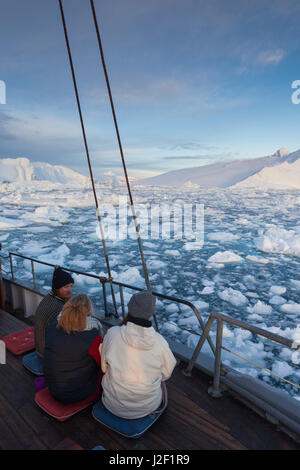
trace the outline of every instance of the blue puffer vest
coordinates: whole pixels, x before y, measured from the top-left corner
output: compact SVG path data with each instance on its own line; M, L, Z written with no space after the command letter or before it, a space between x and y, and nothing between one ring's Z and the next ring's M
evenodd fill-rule
M48 325L46 329L44 357L44 370L45 380L51 394L55 399L64 403L73 403L83 400L97 391L97 381L100 370L95 360L88 352L95 338L99 335L99 331L95 328L87 331L67 333L61 328L56 328L57 321Z

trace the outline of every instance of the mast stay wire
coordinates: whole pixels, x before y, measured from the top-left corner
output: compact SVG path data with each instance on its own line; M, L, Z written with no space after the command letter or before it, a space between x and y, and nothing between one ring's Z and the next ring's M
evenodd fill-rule
M100 33L94 4L94 0L90 0L91 7L94 21L101 59L102 64L108 93L115 127L122 163L127 187L132 215L135 227L138 244L143 268L145 280L147 287L148 291L151 292L151 289L148 272L144 256L141 240L139 228L136 215L129 181L127 171L118 125L115 110L111 89L106 65L104 55ZM157 330L159 331L156 315L154 314L153 316Z
M104 252L108 275L108 282L110 283L112 298L116 316L117 318L119 317L117 309L115 296L113 287L112 283L112 279L109 261L105 239L101 218L97 195L96 193L94 179L91 165L89 152L84 124L82 114L80 102L77 85L74 69L71 51L69 42L68 35L63 8L62 0L58 0L59 2L60 9L65 38L68 54L72 76L74 88L80 120L82 131L86 154L89 170L92 187L95 201L96 211L101 237Z

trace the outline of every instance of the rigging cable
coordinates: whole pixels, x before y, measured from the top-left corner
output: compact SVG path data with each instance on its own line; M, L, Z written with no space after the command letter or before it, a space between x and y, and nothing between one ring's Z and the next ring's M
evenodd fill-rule
M106 66L100 33L95 9L93 0L90 0L91 7L96 31L100 54L108 92L116 132L123 168L128 192L130 205L133 219L135 227L138 244L143 268L145 280L147 287L148 291L151 292L151 288L146 264L142 247L141 239L136 215L133 200L129 181L127 171L123 150L115 111L115 109L111 89ZM156 326L158 331L158 326L157 321L155 313L153 316Z
M73 64L72 56L70 48L67 30L64 13L63 9L62 0L58 0L59 2L60 9L65 38L68 54L72 76L76 98L82 131L86 153L92 186L94 197L97 217L99 224L100 231L102 242L105 258L108 274L108 282L110 283L112 298L116 316L117 317L119 316L117 310L116 302L112 283L112 279L110 267L106 245L102 223L101 218L98 201L96 193L94 179L90 159L89 152L83 119L76 80Z

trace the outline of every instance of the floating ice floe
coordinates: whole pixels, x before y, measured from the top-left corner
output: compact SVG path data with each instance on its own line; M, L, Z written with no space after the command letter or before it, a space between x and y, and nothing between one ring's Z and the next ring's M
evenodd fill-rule
M42 226L30 227L30 232L35 233L48 233L54 230L52 229L54 228L49 227L49 225L44 225L46 226Z
M166 267L166 263L160 260L152 259L150 259L147 264L148 268L151 269L155 270L159 270Z
M271 297L269 301L270 304L275 305L281 305L286 303L286 299L283 298L283 297L276 295L272 297Z
M191 301L193 304L197 309L197 310L201 310L208 309L209 307L209 303L199 300L193 301L192 299Z
M229 232L214 232L206 235L206 238L211 241L226 242L234 241L239 239L240 237L237 235L233 234Z
M0 235L0 242L6 241L9 236L9 234L8 233Z
M300 239L299 232L295 230L286 230L282 228L276 227L271 227L265 231L265 233L256 238L254 241L256 248L262 251L272 253L279 253L297 256L300 256Z
M173 335L174 334L178 334L180 331L180 329L174 322L170 321L169 321L164 323L161 329L165 334L169 334Z
M43 223L48 225L57 226L62 226L60 225L69 222L69 216L66 211L58 207L52 206L43 206L35 209L34 213L25 213L22 218L31 220L31 222L39 223Z
M236 328L232 331L227 328L226 329L224 324L223 335L223 345L229 349L236 352L246 358L251 358L252 361L258 361L261 363L266 357L272 357L273 354L265 351L263 342L254 343L251 339L253 334L249 331L238 328ZM247 363L241 359L234 356L231 353L224 350L222 353L222 362L226 364L230 364L230 366L235 368L238 364L244 372L246 369L248 374ZM194 349L199 341L199 336L192 334L190 334L187 339L187 346ZM212 356L212 352L207 342L205 342L202 349L204 353ZM213 342L215 341L216 332L210 330L210 336Z
M203 243L202 241L198 242L197 241L193 242L187 242L184 244L184 248L186 251L199 250L203 247Z
M293 314L300 314L300 304L296 303L285 303L281 305L280 310L283 312Z
M293 375L294 372L292 368L287 362L283 361L278 361L277 359L272 365L272 372L284 378L289 376Z
M253 307L247 307L247 311L251 314L260 314L258 315L270 314L272 311L272 307L259 300L258 301Z
M202 282L203 285L206 286L214 287L215 283L214 281L211 281L207 279L203 279Z
M166 312L170 314L177 313L179 310L178 305L174 303L167 305L165 309Z
M248 317L248 320L252 321L261 322L264 320L263 317L262 317L259 315L255 313L252 313L254 314L250 314Z
M144 247L153 248L157 248L157 245L155 243L149 242L144 242L143 245Z
M294 289L300 290L300 280L290 279L291 284Z
M248 297L253 298L257 298L260 296L255 292L248 291L244 294Z
M223 300L230 303L235 306L242 306L248 303L248 299L239 291L231 288L227 288L217 294Z
M257 281L253 275L246 275L244 276L243 277L243 281L247 286L247 287L251 289L251 288L255 289L256 287Z
M220 251L218 252L217 252L208 259L209 264L210 263L235 263L243 261L243 258L240 256L231 251L226 251L222 252Z
M116 280L125 284L134 285L139 286L137 287L145 286L145 281L142 276L141 276L138 268L135 267L131 267L126 270L120 273L115 275Z
M280 295L285 294L286 290L286 287L282 286L278 286L274 285L275 286L271 286L269 293L271 295Z
M296 349L300 344L300 324L298 324L296 329L294 331L292 335L293 343L292 347Z
M101 288L102 291L101 286L99 280L95 278L84 275L73 273L72 276L74 278L75 284L78 284L82 286L86 284L89 286L98 285L98 292ZM89 274L95 274L97 273L89 272Z
M24 243L23 247L22 248L22 252L25 256L29 256L34 258L39 257L48 253L53 248L54 248L51 243L43 242L45 243L38 241L40 240L31 240L28 242Z
M42 253L38 256L38 260L55 265L64 266L66 257L70 254L70 250L67 245L63 243L55 249L47 253ZM46 271L50 269L49 266L37 263L35 263L34 268L37 273ZM31 264L30 260L24 260L24 266L27 270L31 271Z
M24 227L28 225L28 222L22 221L17 221L13 219L0 216L0 230L9 230L16 229Z
M78 255L72 259L72 265L77 266L83 271L86 271L91 270L93 265L94 261L93 259L87 259L82 255Z
M262 264L267 264L269 263L269 259L268 261L267 259L260 256L252 255L247 255L246 258L247 259L250 261Z
M208 295L213 293L214 291L214 287L209 286L205 286L207 287L204 287L202 291L199 293L202 295Z
M200 324L197 318L194 314L193 314L188 317L180 318L177 323L178 323L179 326L188 328L192 329L196 329L200 327Z
M248 225L250 224L251 226L251 222L246 218L242 218L242 217L236 220L235 221L236 224L243 225Z
M165 254L171 256L179 257L180 256L180 252L177 250L165 250Z

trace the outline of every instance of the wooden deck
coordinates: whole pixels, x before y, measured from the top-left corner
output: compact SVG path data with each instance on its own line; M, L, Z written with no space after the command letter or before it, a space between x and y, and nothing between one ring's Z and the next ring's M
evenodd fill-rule
M35 389L34 376L23 367L21 356L15 356L7 351L5 365L0 365L0 450L6 450L89 449L99 445L109 450L244 450L300 450L300 445L291 439L230 395L215 399L208 395L209 378L195 370L192 377L185 377L181 371L183 365L179 363L168 383L168 408L156 423L138 441L123 437L99 424L91 417L91 407L82 411L65 422L58 422L42 411L34 402ZM0 310L0 338L15 331L28 327L24 322Z

